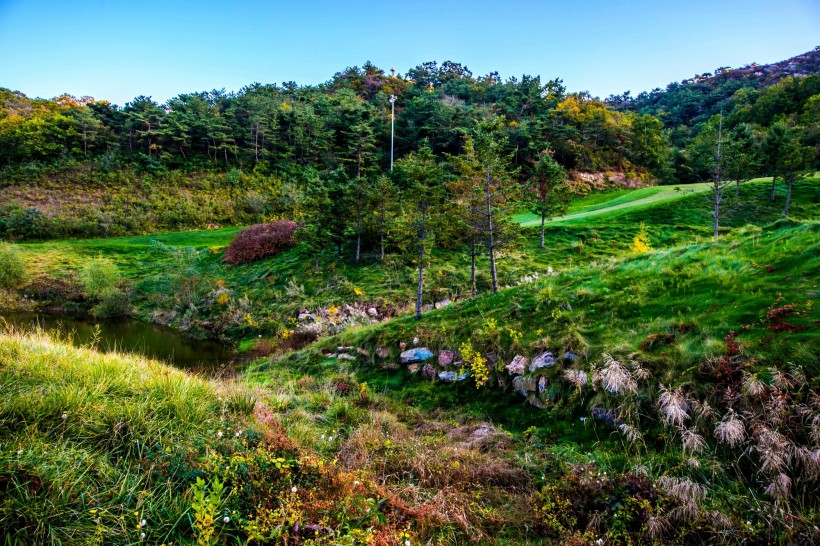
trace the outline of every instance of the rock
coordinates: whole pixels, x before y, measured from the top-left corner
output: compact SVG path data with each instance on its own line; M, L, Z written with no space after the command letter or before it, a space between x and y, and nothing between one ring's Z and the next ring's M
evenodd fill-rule
M453 363L455 356L454 351L443 350L439 352L438 359L438 364L443 367L446 367Z
M513 359L511 363L506 366L505 368L510 375L522 375L524 374L529 363L529 359L521 355L516 355Z
M329 353L325 355L326 357L331 359L333 358L337 358L338 354L339 353Z
M400 342L399 344L399 348L402 350L404 350L406 346L406 343L404 342Z
M596 407L591 410L593 418L605 424L615 426L620 423L620 421L616 412L610 409L604 408Z
M430 350L425 347L421 347L407 350L402 352L400 356L401 363L408 363L425 361L433 356L433 354Z
M547 409L547 404L543 401L537 397L533 395L532 395L527 398L528 403L533 406L540 409Z
M551 366L555 364L555 359L551 352L547 351L535 357L532 361L529 366L529 371L533 372L538 369Z
M436 369L429 363L424 365L422 369L422 376L427 379L431 380L435 379L436 375Z
M537 389L538 393L542 393L545 391L548 384L548 381L546 377L541 376L538 380L537 385Z
M314 315L310 313L302 313L298 315L297 320L300 322L304 322L308 320L315 321L316 319L315 315Z
M437 309L451 304L452 303L450 299L446 299L435 303L434 306Z
M376 349L376 355L380 358L387 358L390 354L390 349L387 347L381 346Z
M414 337L413 342L414 346L415 345L419 343L419 339L418 337Z
M374 317L374 318L378 316L378 312L376 308L372 307L371 307L367 309L367 313L370 317Z
M439 379L445 382L451 382L462 381L470 375L466 372L460 374L453 371L443 371L438 374Z
M368 351L365 349L361 348L357 348L356 351L359 354L366 357L369 357L370 355L369 351Z
M396 370L400 369L400 365L398 363L392 362L387 362L380 364L380 369L390 370Z
M521 394L521 395L526 396L530 392L535 392L537 387L536 382L536 378L532 377L516 376L513 380L512 385L513 389Z
M344 353L342 353L338 355L337 359L340 360L351 361L355 361L356 357L352 355Z
M417 362L412 364L408 365L408 371L412 374L416 374L419 370L420 366Z
M578 355L575 353L571 351L566 351L562 356L563 359L570 363L575 363L578 359Z
M343 353L347 352L352 349L352 347L346 346L340 346L336 349L338 353Z

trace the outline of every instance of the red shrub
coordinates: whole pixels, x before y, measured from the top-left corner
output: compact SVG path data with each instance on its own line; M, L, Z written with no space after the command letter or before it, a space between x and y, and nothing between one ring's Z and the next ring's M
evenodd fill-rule
M223 257L223 262L234 264L248 263L272 256L293 246L296 243L294 233L298 224L292 221L281 220L269 223L252 226L239 232L237 236L231 244L226 247Z

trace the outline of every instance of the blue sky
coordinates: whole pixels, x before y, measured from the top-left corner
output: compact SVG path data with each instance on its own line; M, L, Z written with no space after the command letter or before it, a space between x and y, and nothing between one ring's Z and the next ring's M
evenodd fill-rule
M122 104L141 93L162 101L183 92L221 88L234 91L251 82L316 84L330 79L335 72L368 60L385 69L395 67L400 73L427 60L462 62L478 76L496 70L505 78L527 74L562 78L570 91L587 90L600 97L630 89L634 94L722 66L775 62L810 50L820 44L820 2L816 0L744 1L542 1L419 1L389 2L300 0L295 2L230 0L164 1L145 0L138 2L0 0L0 86L22 91L30 96L52 97L66 92L78 96L89 95Z

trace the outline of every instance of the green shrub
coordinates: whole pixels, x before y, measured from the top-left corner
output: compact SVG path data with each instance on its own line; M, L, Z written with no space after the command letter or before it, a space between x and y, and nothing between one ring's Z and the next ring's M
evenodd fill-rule
M16 246L6 243L0 243L0 288L15 288L23 283L26 277L26 266L22 256Z
M80 272L80 280L85 291L89 297L97 300L101 300L118 291L117 285L120 281L122 276L117 266L109 258L99 257L90 261L84 265Z
M120 291L116 290L104 295L99 302L93 309L94 316L98 318L115 318L127 316L130 312L130 303L127 295Z

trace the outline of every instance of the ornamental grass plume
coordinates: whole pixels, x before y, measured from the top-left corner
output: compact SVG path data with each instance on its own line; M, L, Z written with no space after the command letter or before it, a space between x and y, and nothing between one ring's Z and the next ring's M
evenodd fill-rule
M756 375L747 372L743 372L743 376L742 383L744 392L750 396L759 396L765 392L766 385L759 381Z
M572 369L568 369L564 371L564 377L567 381L575 386L579 389L583 388L588 382L588 377L587 373L582 370Z
M687 478L680 478L665 476L657 480L660 487L670 496L678 501L679 505L669 512L669 517L674 520L681 521L691 521L697 518L699 514L699 504L705 500L707 491L705 487L694 482Z
M720 422L715 428L715 435L719 442L727 444L732 448L742 443L745 439L745 427L743 421L738 416L734 410L730 409Z
M767 487L765 491L766 493L776 500L781 501L787 500L790 496L791 484L791 480L785 473L779 473Z
M664 385L660 385L661 394L657 402L660 411L661 417L666 424L679 427L683 425L684 421L689 418L689 404L682 390L679 388L673 390L667 389Z
M596 382L600 382L606 390L612 394L637 393L637 383L628 370L610 355L605 353L602 356L604 360L604 366L595 372L595 376Z
M761 470L768 474L779 473L787 467L791 459L790 450L790 443L780 432L761 426L758 434L755 449L759 456L761 461Z
M683 428L681 431L681 439L684 451L696 454L702 452L706 445L705 438L691 429Z

